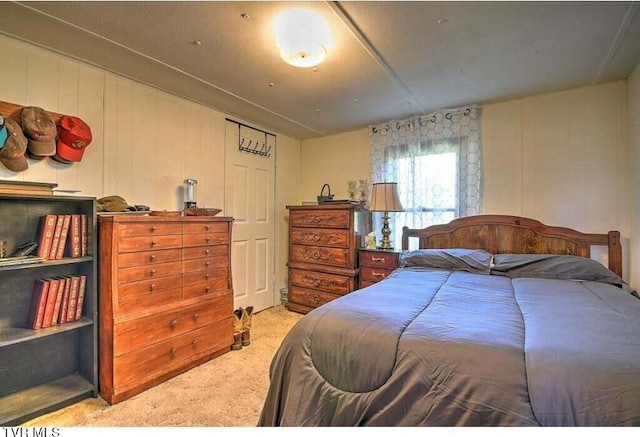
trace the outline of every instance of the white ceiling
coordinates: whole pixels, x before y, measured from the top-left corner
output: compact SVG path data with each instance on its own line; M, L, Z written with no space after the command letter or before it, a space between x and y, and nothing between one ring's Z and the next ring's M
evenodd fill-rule
M332 134L441 109L492 102L626 78L640 61L640 6L633 2L594 1L580 2L422 2L418 1L342 2L210 2L198 1L54 2L0 2L0 32L60 52L300 140ZM288 66L279 58L271 25L279 12L301 4L322 14L330 24L334 40L326 61L315 71Z

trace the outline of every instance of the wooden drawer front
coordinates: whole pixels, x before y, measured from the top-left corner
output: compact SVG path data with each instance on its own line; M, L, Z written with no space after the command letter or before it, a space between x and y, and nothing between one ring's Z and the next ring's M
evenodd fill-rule
M187 248L182 250L182 254L183 260L186 260L213 256L214 257L221 256L228 257L228 245L217 245L215 246L204 246Z
M185 234L183 237L183 243L184 247L205 246L212 245L225 244L229 244L229 238L228 233L214 233L213 232L209 233Z
M130 237L134 236L137 237L163 235L182 235L182 223L150 223L131 223L121 224L119 227L119 237Z
M150 308L179 300L181 296L181 284L182 280L181 275L174 275L161 278L134 282L121 285L119 288L118 305L119 311L125 313Z
M229 317L233 310L233 295L229 293L218 298L179 309L175 311L142 318L115 325L114 330L114 355L118 356L159 342L185 333Z
M316 227L345 228L349 228L350 222L350 213L347 209L343 211L338 210L334 211L290 211L290 226Z
M136 386L179 367L188 362L193 361L207 354L230 346L232 342L232 318L230 317L207 326L180 335L116 358L114 364L114 387L122 391L131 386Z
M354 289L353 279L355 278L310 271L295 269L290 269L289 273L291 284L303 287L331 292L337 294L345 294Z
M185 273L193 272L203 270L210 270L217 267L228 267L228 258L225 254L225 256L218 256L214 257L200 258L189 260L183 261L183 266L182 271Z
M120 238L119 245L119 253L133 252L137 251L156 250L172 248L180 248L182 245L182 235L157 235L159 236L132 237Z
M118 269L118 283L120 284L137 281L156 278L179 274L181 273L181 265L179 261L178 262L174 262L131 267Z
M349 231L345 229L327 229L305 228L292 228L290 235L290 240L292 244L312 245L335 247L349 247Z
M376 282L380 281L386 278L390 274L395 270L393 269L389 269L376 267L366 266L362 266L360 269L360 277L362 281Z
M360 251L359 254L360 259L359 264L362 266L371 266L378 267L395 269L398 265L398 254L396 253L375 252L367 251Z
M330 248L311 246L292 245L290 252L290 260L295 261L313 263L343 267L350 267L349 262L349 251L346 249Z
M196 222L192 223L185 223L183 226L183 231L185 234L200 233L228 233L229 229L229 224L226 222L215 223L209 222Z
M182 298L187 299L205 296L213 298L228 294L233 295L228 278L216 278L207 281L192 284L184 285L182 289ZM233 309L228 310L233 312Z
M118 266L121 268L158 264L170 262L180 263L182 254L180 250L172 249L165 250L140 252L132 252L124 254L118 256Z
M341 296L337 295L295 286L291 286L289 290L289 298L291 302L296 303L316 308Z
M183 286L187 286L193 284L210 281L216 279L228 279L228 267L215 267L207 270L201 270L193 272L183 274Z
M360 289L365 288L376 283L376 282L365 281L361 280L360 283Z

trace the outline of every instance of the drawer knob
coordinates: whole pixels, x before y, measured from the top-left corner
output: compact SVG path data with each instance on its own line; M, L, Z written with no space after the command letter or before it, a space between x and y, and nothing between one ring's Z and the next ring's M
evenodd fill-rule
M204 240L208 243L212 240L210 239L212 238L208 237Z
M205 252L206 255L209 255L210 254L210 250L208 249L206 249Z
M378 262L385 263L385 261L386 261L384 257L378 257L372 256L372 261L374 262Z
M210 289L210 288L208 285L205 289L205 293L209 293Z
M315 234L313 238L315 241L319 241L321 237L320 234Z
M154 276L156 272L155 268L154 270L153 268L150 272L150 276Z
M155 261L156 257L156 255L152 255L150 256L150 260L151 262Z
M157 284L150 284L149 288L151 292L152 291L155 289L156 285Z
M206 231L210 230L211 226L210 225L206 225L205 228L205 230L208 230Z
M212 262L209 261L205 262L205 266L207 266L207 267L211 265L211 263Z
M175 347L170 350L170 354L172 357L176 357L175 356L177 352L177 349Z
M312 299L315 304L318 304L320 302L320 298L316 295L313 295Z
M179 322L175 319L173 320L172 321L170 325L172 329L176 327L178 323Z
M209 274L205 274L205 279L209 280L207 279L209 279L211 275Z
M192 343L195 347L196 346L199 344L199 339L194 339Z
M321 280L316 278L315 280L314 278L313 285L317 287L318 286L321 284Z
M320 258L320 253L317 251L313 253L312 256L313 258L317 260L318 259Z
M151 241L151 246L153 246L157 245L157 242L155 241Z
M199 313L195 313L193 316L193 318L196 322L199 318Z

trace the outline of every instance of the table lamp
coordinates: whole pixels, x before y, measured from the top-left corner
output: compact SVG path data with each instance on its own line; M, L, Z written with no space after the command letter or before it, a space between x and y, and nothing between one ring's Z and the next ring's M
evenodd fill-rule
M381 231L382 235L382 240L379 249L388 250L392 250L393 248L389 237L391 233L389 226L389 217L388 212L400 212L404 211L400 201L396 182L385 182L381 183L374 183L373 188L370 206L370 211L375 212L383 212L383 227Z

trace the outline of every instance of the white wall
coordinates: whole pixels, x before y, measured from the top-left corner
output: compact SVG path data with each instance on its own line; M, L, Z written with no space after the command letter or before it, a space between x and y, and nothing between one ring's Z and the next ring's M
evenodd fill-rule
M632 235L630 260L631 268L631 274L630 283L636 290L640 290L640 171L639 173L640 165L640 64L638 64L628 79L627 83L629 124L629 140L631 152L630 167L630 172L632 176L632 187L630 203L632 208L632 224L631 235Z
M86 148L82 162L69 165L60 164L50 159L39 161L29 160L30 167L26 172L13 173L0 164L0 179L58 183L59 189L80 190L79 195L99 197L115 194L122 196L131 204L144 204L155 210L180 210L183 206L182 186L185 178L197 179L196 200L200 206L224 209L224 147L226 114L40 48L0 35L0 100L14 104L39 106L49 111L82 117L91 127L94 141ZM278 134L276 157L285 170L299 167L300 141ZM296 194L298 171L285 171L277 173L276 190L283 193L277 201L294 202ZM288 240L277 230L285 220L283 209L278 205L274 218L276 225L276 253L282 256ZM276 285L285 283L284 270L276 268ZM275 260L277 267L286 264L286 257Z
M622 235L624 264L623 273L626 280L631 274L640 275L637 261L631 267L629 253L632 230L632 199L639 199L631 193L632 161L628 138L627 91L626 80L484 105L482 119L484 182L483 212L531 217L550 225L571 227L584 232L604 233L610 230L619 230ZM300 200L313 200L324 182L330 182L340 196L346 192L346 180L369 176L369 135L367 129L302 142ZM606 262L606 253L594 251L594 257ZM635 97L638 106L637 90Z

